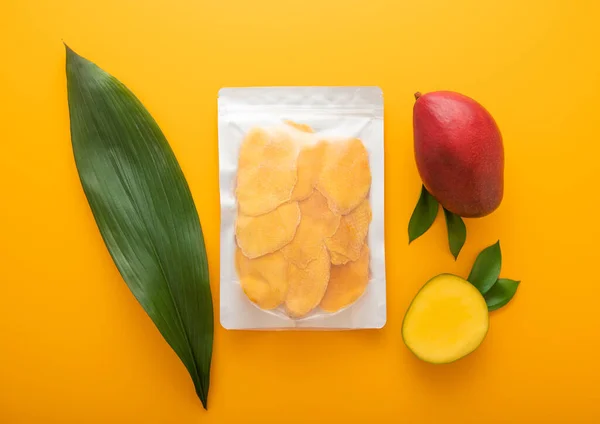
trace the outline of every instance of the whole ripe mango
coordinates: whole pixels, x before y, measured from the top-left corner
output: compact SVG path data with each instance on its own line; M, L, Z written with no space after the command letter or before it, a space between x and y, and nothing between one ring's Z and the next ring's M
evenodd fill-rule
M455 92L445 91L438 91L422 95L417 92L413 112L414 144L416 162L422 181L429 192L448 210L463 217L480 217L490 214L500 205L503 195L504 152L501 133L491 114L481 105L471 98Z

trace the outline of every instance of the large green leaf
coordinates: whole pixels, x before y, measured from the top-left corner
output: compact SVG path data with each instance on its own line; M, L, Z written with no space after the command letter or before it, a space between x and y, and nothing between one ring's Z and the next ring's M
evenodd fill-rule
M438 201L428 192L423 184L419 200L411 216L408 228L409 240L409 244L422 235L429 229L435 220L439 209Z
M496 243L482 250L476 259L467 280L473 284L484 296L496 282L500 273L502 260L500 244L498 240Z
M181 359L191 375L196 392L206 409L213 339L213 310L205 247L199 220L187 182L167 141L157 124L133 93L118 80L67 47L66 69L72 144L76 164L82 186L103 239L119 271L133 294L151 318L165 339Z
M464 222L460 216L449 211L445 208L443 208L446 221L450 251L456 260L466 240L466 227Z

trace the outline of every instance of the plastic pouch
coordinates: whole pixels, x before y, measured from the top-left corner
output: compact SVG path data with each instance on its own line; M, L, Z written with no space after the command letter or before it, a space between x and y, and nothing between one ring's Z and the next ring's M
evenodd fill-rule
M384 235L384 176L383 97L378 87L269 87L265 88L225 88L220 90L218 102L220 197L221 202L220 317L222 326L227 329L345 329L382 328L386 321L386 289Z

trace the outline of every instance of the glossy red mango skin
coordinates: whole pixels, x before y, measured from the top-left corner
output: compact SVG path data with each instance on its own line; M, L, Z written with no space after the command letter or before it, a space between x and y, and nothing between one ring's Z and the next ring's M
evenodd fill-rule
M496 123L488 111L473 99L458 93L446 91L439 91L416 96L413 112L414 145L416 162L422 181L430 193L448 210L463 217L482 217L494 211L502 201L504 185L504 154L502 136Z

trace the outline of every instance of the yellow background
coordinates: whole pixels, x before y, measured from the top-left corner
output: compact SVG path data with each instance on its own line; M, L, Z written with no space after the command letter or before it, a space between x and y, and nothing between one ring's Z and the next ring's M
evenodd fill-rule
M1 0L0 7L0 413L1 423L210 423L391 422L422 423L515 422L600 422L599 209L600 6L593 0L410 1L400 0L192 0L187 1L79 0ZM385 167L388 322L382 331L330 332L229 332L216 325L209 410L203 411L185 370L121 280L103 244L81 189L71 153L62 40L124 82L137 94L162 127L190 182L206 238L215 306L219 304L219 212L216 96L221 86L302 85L381 85L385 99ZM412 152L412 93L451 88L476 98L493 113L503 133L506 154L505 197L501 208L485 219L467 220L468 241L457 263L449 254L443 220L409 248L406 225L421 188ZM430 277L444 271L466 276L478 251L500 238L503 254L502 276L523 281L511 305L492 314L490 331L483 345L470 357L445 367L420 363L404 346L400 336L402 316L415 292Z

